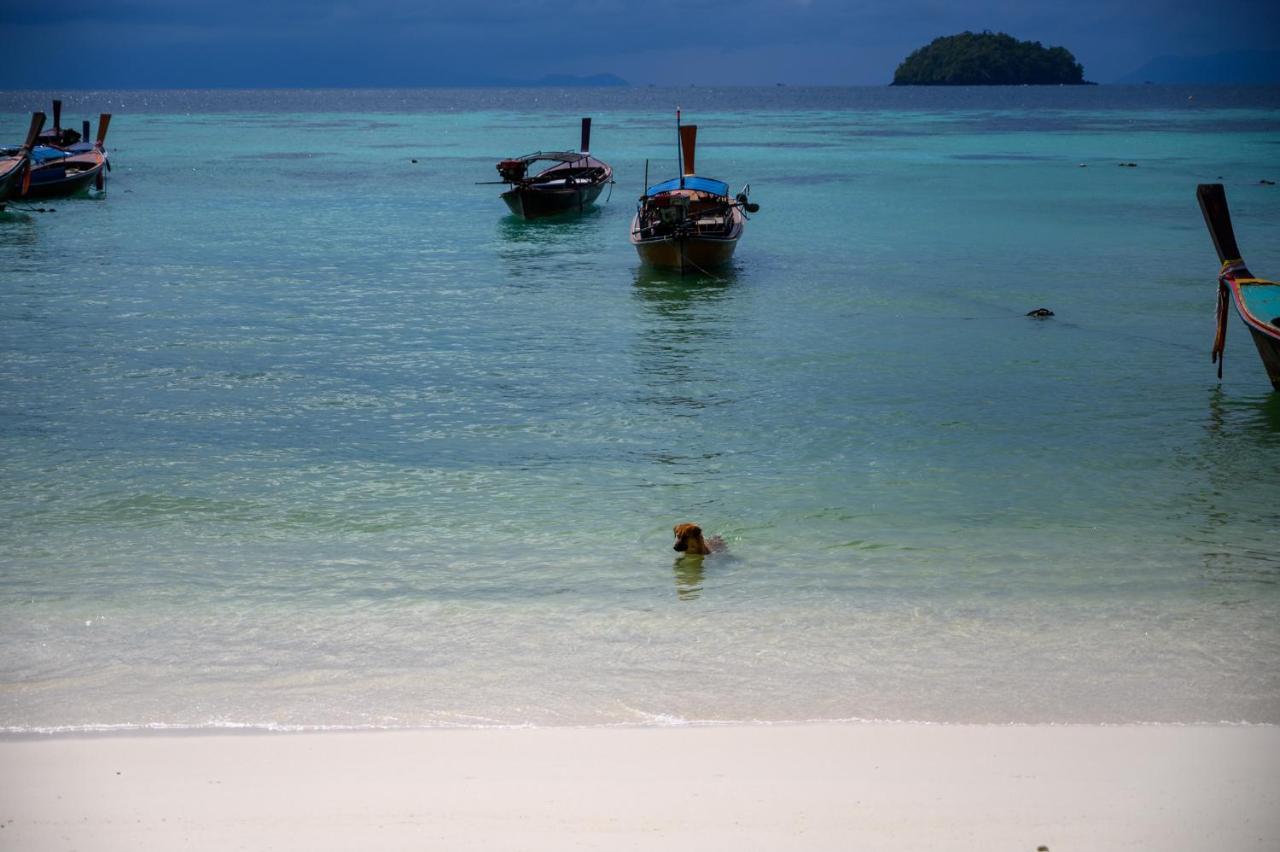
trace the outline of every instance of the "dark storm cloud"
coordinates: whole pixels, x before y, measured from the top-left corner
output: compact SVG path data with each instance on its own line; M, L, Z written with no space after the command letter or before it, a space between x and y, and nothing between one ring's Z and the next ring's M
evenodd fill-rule
M962 4L922 0L842 2L823 0L652 0L641 5L621 0L505 0L483 3L376 0L357 2L124 0L23 3L0 0L0 87L57 87L462 84L536 79L550 73L613 73L637 83L885 83L904 55L939 35L989 28L1073 50L1091 79L1105 80L1129 71L1158 54L1211 52L1229 47L1272 48L1280 25L1280 4L1265 2L1210 3L1203 0L1138 0L1121 4L1091 0L1071 4L983 0Z

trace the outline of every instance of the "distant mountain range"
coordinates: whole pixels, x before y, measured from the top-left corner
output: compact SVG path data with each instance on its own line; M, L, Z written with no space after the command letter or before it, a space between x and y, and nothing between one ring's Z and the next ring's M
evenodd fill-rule
M1225 52L1204 56L1162 56L1154 58L1133 72L1115 81L1119 84L1141 84L1145 83L1172 84L1280 84L1280 50L1249 50Z

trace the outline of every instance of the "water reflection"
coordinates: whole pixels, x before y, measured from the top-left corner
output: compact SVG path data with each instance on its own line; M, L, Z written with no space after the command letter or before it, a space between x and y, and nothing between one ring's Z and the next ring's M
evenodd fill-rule
M504 216L497 222L498 253L511 279L544 276L549 273L562 277L576 270L594 273L598 258L596 247L600 239L605 209L598 206L579 213L575 212L529 220L512 215Z
M640 402L660 405L676 416L691 416L706 408L728 403L719 369L721 352L725 350L731 330L725 311L734 285L734 274L730 271L714 277L655 270L643 267L636 271L634 293L648 321L641 325L636 346L636 358L640 371Z
M680 315L692 307L712 305L723 300L736 282L738 275L736 267L731 266L708 273L682 273L672 270L663 270L641 265L635 270L635 285L637 293L643 301L666 315Z
M1280 529L1280 393L1270 392L1261 395L1231 396L1219 386L1210 391L1203 449L1195 464L1204 471L1210 486L1192 500L1200 519L1194 542L1203 548L1205 570L1211 579L1273 583L1280 582L1280 556L1275 555L1275 540L1263 538Z
M604 214L605 207L597 205L580 212L576 211L532 219L527 219L511 214L501 217L498 222L499 232L504 241L519 244L542 244L572 242L580 239L587 234L594 234L598 228L597 224Z
M36 215L21 208L10 205L0 210L0 234L3 234L6 244L13 245L34 245L37 240L37 231L35 227Z
M683 554L676 558L673 564L673 572L678 600L694 600L700 597L703 590L705 573L704 566L704 556L693 554Z
M1218 386L1211 390L1208 401L1208 414L1206 431L1213 442L1206 448L1209 454L1219 456L1215 461L1232 466L1250 466L1264 460L1253 452L1261 448L1280 449L1280 392L1269 392L1261 394L1233 397Z

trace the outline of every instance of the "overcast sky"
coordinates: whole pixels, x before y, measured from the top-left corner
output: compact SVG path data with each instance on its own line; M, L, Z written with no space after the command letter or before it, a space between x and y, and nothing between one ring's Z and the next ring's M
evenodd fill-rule
M1090 80L1108 83L1162 54L1209 54L1233 48L1272 49L1280 46L1280 0L970 0L578 0L218 0L0 0L0 89L451 85L538 79L546 75L613 73L637 85L886 84L905 55L940 35L988 29L1072 50Z

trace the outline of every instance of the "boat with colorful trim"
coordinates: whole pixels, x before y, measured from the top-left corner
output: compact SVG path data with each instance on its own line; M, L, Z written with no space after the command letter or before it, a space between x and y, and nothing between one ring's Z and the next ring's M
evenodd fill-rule
M642 262L650 266L687 272L706 272L729 262L744 231L747 212L755 213L760 206L749 201L749 185L732 198L727 182L698 175L695 170L697 125L680 125L680 112L677 108L680 176L649 187L646 167L645 192L638 201L637 211L632 221L630 239Z
M1273 387L1280 391L1280 284L1254 276L1244 262L1235 238L1223 184L1200 184L1197 189L1197 197L1221 264L1217 305L1217 328L1211 358L1218 366L1218 378L1222 377L1222 365L1228 321L1228 301L1234 301L1236 310L1250 332Z

